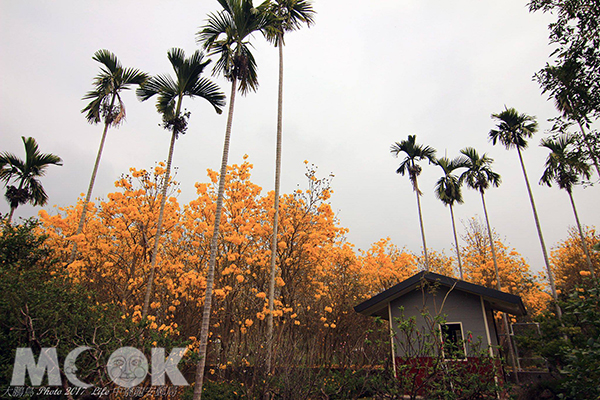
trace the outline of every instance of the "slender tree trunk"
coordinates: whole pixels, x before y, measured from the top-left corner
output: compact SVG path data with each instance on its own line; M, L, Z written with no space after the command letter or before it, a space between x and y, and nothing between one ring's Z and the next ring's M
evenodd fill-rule
M75 235L78 235L82 233L83 228L88 205L90 200L93 189L103 150L109 125L110 125L109 120L106 120L100 144L94 166L92 174L82 209L82 212ZM70 265L75 259L77 251L77 244L74 240L71 253L69 260ZM116 94L113 93L110 106L110 110L112 111L116 97Z
M588 267L591 273L591 275L595 280L595 273L587 245L583 231L578 215L571 190L567 190L571 203L579 232L583 249L585 254Z
M459 276L462 281L463 278L463 272L461 260L459 247L457 237L456 229L455 224L455 220L453 212L453 208L452 204L449 204L450 211L451 215L452 225L455 244L457 255L457 259L459 270Z
M524 176L528 193L534 216L536 226L542 250L549 281L553 298L554 299L557 313L557 317L562 321L562 311L558 303L558 299L553 274L551 270L548 256L545 244L542 233L541 227L529 181L527 175L522 156L521 151L519 147L517 147L517 151Z
M9 225L11 225L11 223L14 213L16 209L16 207L13 207L11 206L9 214L6 220L6 224Z
M429 262L425 237L423 220L422 215L420 197L420 193L417 182L416 177L414 181L415 186L415 190L417 199L418 210L421 233L424 251L425 265L425 270L429 272Z
M488 215L483 191L480 191L488 233L493 261L496 279L497 283L496 286L498 291L501 291L501 285L498 265L495 251L495 247L492 233ZM517 385L519 383L519 379L517 371L516 356L510 335L508 320L507 314L503 312L503 323L510 354L511 358L511 366L514 372Z
M496 255L494 242L488 215L483 191L480 191L486 222L488 232L488 236L490 243L490 245L495 273L497 284L497 288L500 292L501 288L499 272Z
M577 121L581 131L583 137L589 152L590 152L590 156L598 174L598 178L600 179L600 169L596 155L593 151L591 145L589 141L589 138L585 131L580 119L578 117Z
M199 356L195 377L195 385L193 399L197 400L201 399L206 358L213 290L216 258L218 247L218 240L223 202L226 171L228 157L236 91L236 86L237 80L234 75L232 83L228 115L219 180L218 193L213 234L211 241L209 266L207 274L206 285L205 299L203 311L200 337Z
M272 368L273 352L273 335L274 325L273 321L276 266L278 243L279 196L280 188L281 166L282 140L283 86L283 46L281 34L278 41L279 57L279 75L278 98L277 132L276 145L275 187L274 200L274 209L273 232L271 242L271 272L269 288L269 313L267 321L267 359L266 361L267 371L271 372Z
M151 258L151 263L150 274L146 290L142 314L142 319L146 318L148 314L151 295L152 296L153 284L156 268L156 262L160 238L162 233L162 228L164 216L164 211L166 203L167 191L169 184L170 173L174 147L177 133L173 131L170 144L166 168L166 174L162 190L160 207L156 233L154 239L153 250ZM179 115L178 111L175 115Z

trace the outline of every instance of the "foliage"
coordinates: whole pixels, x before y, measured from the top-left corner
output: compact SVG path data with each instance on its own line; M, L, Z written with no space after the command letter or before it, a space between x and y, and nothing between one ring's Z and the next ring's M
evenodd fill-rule
M600 23L600 6L596 0L530 0L529 7L531 12L539 11L552 13L556 18L549 26L550 36L550 43L556 45L556 49L552 54L554 58L552 65L547 65L538 75L538 79L544 91L550 91L558 101L561 94L570 100L571 109L566 111L577 118L586 118L591 112L597 116L600 112ZM570 72L568 79L561 78L559 74L547 75L553 68Z
M26 156L24 161L12 153L4 152L0 153L0 181L4 182L7 189L5 196L10 205L11 210L7 221L10 223L13 213L18 206L29 202L34 206L46 204L48 197L39 179L40 177L44 176L48 166L53 165L62 165L62 159L58 156L51 153L41 153L34 138L30 137L29 138L21 137L25 147ZM17 186L9 185L12 180Z
M559 398L576 399L594 399L600 397L600 389L597 383L600 379L600 283L588 277L584 281L582 286L575 286L568 294L562 293L560 300L560 304L563 311L562 321L558 321L554 313L549 310L538 318L542 332L541 338L522 343L523 345L534 348L541 354L546 357L557 378L553 391L558 394Z
M528 312L532 315L536 315L547 307L550 296L545 292L539 276L534 275L526 261L516 250L508 247L498 238L497 234L493 232L494 242L502 291L521 296ZM474 218L468 222L463 239L467 244L462 250L463 262L466 280L493 289L497 289L497 282L487 232L482 222Z
M405 157L402 161L396 172L402 175L408 174L414 190L418 195L422 195L422 193L418 187L417 179L423 169L416 163L419 161L426 160L431 163L435 163L435 156L436 150L429 146L420 145L416 143L416 135L409 135L407 139L392 145L390 151L397 157L404 153Z
M94 79L94 89L86 94L83 99L92 101L81 111L86 114L87 121L94 124L104 121L105 126L117 126L125 120L126 111L120 92L124 90L128 90L133 85L140 85L147 80L148 75L134 68L124 68L115 55L106 49L98 50L94 55L93 59L101 64L101 71Z
M284 33L299 30L303 23L310 27L314 22L314 11L312 7L311 1L303 0L276 0L262 3L259 9L266 14L266 23L262 31L265 37L268 41L274 43L277 47L285 45Z
M557 288L565 294L570 293L575 286L580 286L590 282L586 277L588 273L588 268L579 233L575 227L569 229L567 239L559 242L551 252L551 266L556 280ZM593 228L588 228L583 231L588 248L592 248L595 244L600 243L600 234ZM597 277L600 273L600 252L591 250L590 255Z
M136 91L138 97L142 102L156 95L158 99L156 105L157 110L163 119L163 127L172 132L176 137L180 134L185 134L189 117L189 112L181 112L182 97L201 97L208 101L219 115L222 111L222 108L225 104L225 95L220 91L219 87L208 79L200 76L211 60L204 60L204 54L197 49L190 57L185 57L185 52L178 48L168 50L168 58L176 74L176 80L169 75L159 75L151 77L144 82Z
M452 160L445 157L442 157L435 162L442 168L444 175L436 182L435 191L436 197L446 205L452 206L455 202L459 204L463 203L461 188L462 181L452 172L456 169L466 167L466 166L463 162L463 158L456 158Z
M278 252L280 263L275 305L276 335L293 339L290 345L314 349L323 360L330 359L337 346L345 348L349 358L362 334L356 327L370 325L367 318L357 325L352 308L367 293L361 289L356 259L350 246L344 244L345 229L339 227L328 201L331 194L328 178L318 178L313 167L307 167L308 188L282 196ZM67 267L70 277L96 293L101 303L116 303L125 316L140 320L144 287L148 275L158 212L158 191L164 183L165 169L160 163L153 171L133 170L116 183L119 192L109 194L108 199L90 210L88 224L81 235L72 238L81 205L59 210L59 214L51 216L43 211L40 215L51 245L63 261L67 259L65 243L69 240L77 240L81 258ZM238 365L248 362L261 364L263 355L261 345L268 309L266 302L270 253L272 194L262 195L261 189L250 181L251 163L247 162L228 167L216 279L213 315L215 323L211 326L212 348L209 360L228 360ZM157 259L156 288L148 317L150 329L190 337L194 348L203 303L217 187L218 175L209 170L210 183L197 183L198 197L182 208L174 197L169 197L165 211L165 230ZM345 296L352 287L357 288L355 298ZM286 341L281 340L281 351L285 352ZM217 338L221 346L215 346Z
M504 145L507 149L516 148L519 150L527 147L527 138L531 138L538 128L538 125L534 117L523 113L519 113L516 109L505 107L505 110L496 114L492 114L492 118L497 121L497 128L490 130L489 137L494 146L498 142Z
M37 221L29 220L16 227L4 226L0 235L0 335L0 386L8 386L11 377L16 347L31 347L36 354L43 347L57 347L58 357L63 359L68 352L79 346L90 346L91 350L82 355L78 364L78 377L83 381L98 384L109 381L102 366L106 365L106 356L124 342L135 343L136 338L126 330L132 327L121 317L117 309L109 304L100 304L96 302L95 294L82 286L73 283L64 273L51 248L47 246L47 237L39 234Z
M246 161L227 167L222 224L215 275L215 285L206 376L218 386L207 390L226 399L235 391L251 398L261 397L268 392L284 398L289 393L309 393L312 398L397 394L398 387L381 373L370 370L374 366L389 366L390 339L387 324L355 313L353 306L413 275L424 258L396 247L389 238L377 241L368 250L356 252L345 236L347 230L340 225L329 203L332 195L331 176L320 177L315 166L307 164L305 187L281 196L278 241L278 270L274 316L274 376L264 373L266 319L268 313L267 292L270 269L270 239L272 235L273 192L263 194L262 189L251 181L252 164ZM145 327L145 345L152 343L171 343L176 337L188 344L194 361L197 357L199 325L202 313L219 175L209 169L207 183L196 183L198 197L181 206L177 200L178 186L170 177L167 184L164 164L159 163L151 171L133 169L116 182L116 190L89 210L89 219L82 234L74 236L82 205L61 209L54 215L40 213L47 248L57 260L56 268L65 271L70 284L91 296L96 307L107 307L124 323L130 320ZM521 295L531 315L536 315L547 306L549 296L522 257L495 237L503 290ZM466 280L495 289L496 285L487 234L481 223L473 221L468 226L463 249ZM147 321L140 318L159 208L160 190L166 183L169 189L164 221L165 233L160 240L154 292ZM446 275L454 275L454 259L432 251L431 269ZM70 240L77 241L82 256L75 262L67 265ZM247 370L248 377L236 381L244 384L243 388L225 383L237 372ZM377 393L369 379L381 379L382 389ZM448 380L436 381L444 397ZM462 381L466 388L479 383Z
M600 398L600 386L596 383L600 382L600 285L598 281L594 281L583 287L576 288L567 298L563 306L565 313L572 320L567 323L567 327L572 326L569 336L570 340L564 354L565 359L564 370L566 377L564 384L567 397L578 399Z
M258 86L257 68L256 61L251 51L251 45L249 39L254 32L259 31L265 27L267 22L266 14L258 11L253 5L252 0L218 0L222 7L220 11L209 14L206 23L197 34L197 42L201 44L210 56L216 55L220 56L213 69L215 74L221 74L230 81L239 81L239 89L242 94L257 90Z

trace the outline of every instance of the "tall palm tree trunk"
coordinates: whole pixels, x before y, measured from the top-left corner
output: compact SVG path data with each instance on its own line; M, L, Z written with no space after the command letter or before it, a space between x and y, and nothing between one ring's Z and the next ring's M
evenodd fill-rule
M501 286L499 272L495 250L494 242L488 215L483 191L480 191L488 233L495 272L496 280L497 282L496 286L498 291L501 291ZM509 350L511 360L511 364L517 384L519 383L519 379L515 353L510 334L507 314L503 312L502 314L503 318L503 323Z
M591 275L595 280L595 273L587 245L583 231L578 215L571 190L567 190L571 203L576 221L580 236L583 250L585 254L588 267L591 273Z
M497 288L500 292L501 288L499 273L499 270L496 256L495 247L488 215L484 195L482 191L480 192L484 211L485 220L486 218L486 223L492 256L495 273L497 284Z
M420 192L418 186L416 178L414 181L415 187L415 191L417 199L418 210L421 233L424 251L425 265L425 270L429 272L429 262L425 237L423 220L422 215L420 197Z
M153 283L155 276L156 266L156 262L160 238L162 233L162 228L164 216L164 211L166 203L167 191L169 183L170 173L172 160L177 132L173 131L170 144L166 168L166 174L162 190L160 207L156 233L155 236L151 261L150 275L148 280L142 313L142 319L147 317L149 308L150 300L153 288ZM179 115L179 106L181 102L180 98L176 115Z
M449 204L450 211L451 215L452 225L455 244L457 255L457 259L459 270L459 276L462 281L463 278L463 273L461 260L459 247L457 237L456 229L455 225L455 221L452 204Z
M554 299L558 318L562 320L562 311L558 303L558 299L553 275L550 266L546 248L542 233L541 227L529 181L527 175L522 156L520 148L517 145L517 150L520 162L524 176L528 193L534 216L536 226L538 234L542 249L545 264L551 289L552 295Z
M83 228L87 211L87 207L89 203L95 182L106 138L109 125L110 125L109 121L107 120L104 127L102 136L100 144L96 158L90 181L82 209L82 212L75 235L78 235L82 233ZM71 254L69 260L69 264L75 260L77 249L77 243L73 242ZM113 94L110 107L111 111L114 104L116 95Z
M273 232L271 242L271 271L269 287L269 313L267 323L267 358L266 362L267 370L270 372L272 368L273 350L273 336L274 326L273 321L276 266L278 243L279 196L280 188L281 166L282 138L283 88L283 49L282 38L280 34L278 43L279 57L279 75L278 98L277 132L276 147L275 185L274 202L274 209Z
M195 385L193 397L194 400L200 400L202 392L204 373L206 362L207 347L212 301L215 268L222 207L223 205L224 190L232 124L237 80L234 74L232 83L228 115L220 173L215 219L210 249L210 258L206 282L205 301L203 311L200 337L199 356L195 377Z

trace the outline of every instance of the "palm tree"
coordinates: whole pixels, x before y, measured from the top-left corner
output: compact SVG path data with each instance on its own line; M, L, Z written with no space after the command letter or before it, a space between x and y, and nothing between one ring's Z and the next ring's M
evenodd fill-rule
M168 58L175 72L176 77L175 81L170 75L158 75L149 79L137 89L137 96L142 102L156 95L158 96L156 105L157 111L162 115L163 127L171 132L171 138L166 167L166 172L162 189L160 208L151 261L151 269L146 291L142 314L143 319L147 316L155 272L159 241L161 234L172 160L175 142L179 135L186 133L189 116L189 112L181 112L182 101L184 97L201 97L208 101L214 108L216 112L220 114L225 103L225 96L217 85L200 76L211 60L204 61L204 54L197 49L189 58L185 58L185 53L182 49L174 48L168 51Z
M427 160L431 163L435 162L435 156L436 150L428 146L420 145L416 143L416 135L409 135L407 140L402 140L401 142L397 142L391 146L391 151L397 158L401 152L406 155L396 172L402 175L408 174L411 183L416 194L421 232L424 250L425 264L425 270L429 272L429 262L425 237L421 208L420 199L422 193L419 189L417 179L423 169L417 163L416 161Z
M564 189L568 193L581 239L589 270L595 279L595 274L588 248L586 242L575 205L572 192L573 186L580 184L580 175L589 180L590 176L590 166L586 163L575 153L568 148L573 144L574 138L572 135L562 135L555 139L547 138L542 140L540 145L547 148L551 151L546 160L544 171L539 183L551 187L553 182L557 183L560 189Z
M258 89L257 67L254 57L250 50L250 36L264 28L266 20L265 15L253 6L252 0L218 0L223 9L215 13L211 13L206 23L197 34L197 41L212 55L219 55L218 59L213 70L214 74L223 74L225 78L231 82L231 91L220 172L214 227L211 242L209 267L207 273L205 300L202 319L199 353L200 357L197 367L194 392L194 400L200 400L202 390L211 311L215 269L221 214L223 203L225 181L236 92L239 90L242 95Z
M267 334L267 370L271 371L273 342L273 317L276 268L279 207L279 199L281 168L282 136L283 92L283 56L284 36L286 32L298 30L304 22L309 28L313 21L314 11L310 1L302 0L275 0L268 4L265 11L269 22L262 31L268 40L278 48L279 56L279 75L276 149L275 182L273 231L271 242L271 271L268 302L269 308Z
M480 192L485 217L495 273L497 290L501 291L501 283L493 236L489 220L484 193L491 186L498 187L502 181L500 175L492 170L491 166L493 159L489 157L484 152L483 156L479 156L478 152L473 147L467 147L460 151L463 156L458 163L462 166L468 169L460 175L460 181L465 182L467 186ZM517 372L516 357L512 343L509 334L508 316L503 312L503 323L507 338L513 371Z
M114 54L105 49L97 51L92 59L102 64L101 71L94 79L94 89L86 94L83 99L92 101L80 112L87 113L86 117L89 123L94 124L104 122L104 128L90 181L84 202L76 233L76 235L81 234L84 226L87 207L90 200L109 126L116 127L125 120L125 107L120 94L122 90L127 90L133 85L140 85L146 81L149 75L134 68L123 68L120 62ZM69 263L73 262L76 256L77 244L73 242Z
M505 108L505 110L497 114L492 114L492 118L498 121L497 128L490 130L489 137L494 145L498 142L504 145L507 149L516 148L519 158L534 216L536 226L542 250L552 294L556 304L558 318L562 318L562 312L557 302L557 294L553 275L550 266L546 248L534 200L522 156L522 150L527 147L527 139L531 137L537 131L538 125L534 117L523 113L521 115L515 108Z
M41 154L34 138L30 137L21 137L25 147L25 152L26 156L24 161L12 153L4 152L0 153L0 181L4 182L7 189L5 197L10 205L10 211L5 223L10 224L15 211L19 205L29 203L35 206L42 206L47 203L48 197L39 179L40 177L44 176L49 165L57 165L62 166L62 159L56 155L51 153ZM11 181L19 186L9 185Z
M435 188L436 197L449 207L450 211L458 263L460 279L463 279L463 273L456 231L453 209L454 203L462 204L463 202L460 179L452 173L459 168L463 168L462 158L456 158L453 160L444 157L439 159L435 162L442 168L444 174L437 182Z
M493 159L484 154L480 157L475 148L467 147L460 151L463 157L460 162L467 170L461 174L460 181L465 182L468 187L479 191L481 196L482 202L488 233L498 289L500 289L500 283L499 272L492 233L487 210L484 193L490 186L497 187L501 184L501 176L492 170L491 166Z

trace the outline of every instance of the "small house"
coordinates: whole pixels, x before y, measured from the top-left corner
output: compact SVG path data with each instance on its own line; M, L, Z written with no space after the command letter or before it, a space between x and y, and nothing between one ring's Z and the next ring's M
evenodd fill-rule
M526 311L520 296L514 295L439 274L422 271L354 307L355 311L364 315L376 317L389 321L389 328L393 338L391 349L395 371L402 366L404 372L407 368L419 375L424 367L430 367L437 359L476 367L482 355L496 357L499 340L493 311L500 311L517 316L525 315ZM422 375L417 380L425 379Z

